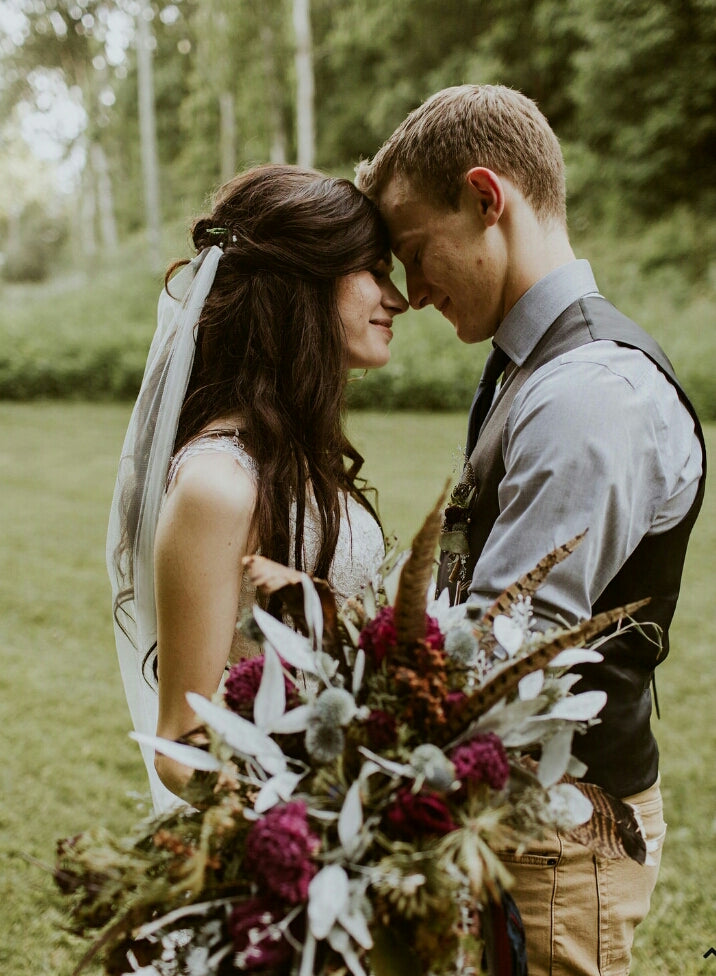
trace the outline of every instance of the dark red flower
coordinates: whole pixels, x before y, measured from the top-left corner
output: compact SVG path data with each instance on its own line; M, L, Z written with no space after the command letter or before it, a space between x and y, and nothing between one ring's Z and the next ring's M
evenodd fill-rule
M391 605L380 610L375 618L366 625L361 632L358 645L364 650L375 666L379 666L386 654L397 646L397 634L394 617L394 609ZM426 629L425 642L434 649L442 649L444 642L444 638L437 621L426 614Z
M263 673L264 661L264 654L240 661L232 666L227 677L224 688L224 700L228 708L245 717L252 717L254 700L258 691ZM295 688L288 678L284 677L287 702L288 707L297 704L297 694Z
M434 791L422 790L414 794L409 787L403 787L398 792L387 812L387 818L394 831L398 832L401 838L412 838L428 834L441 836L457 828L457 824L453 820L449 809L442 796Z
M500 738L493 732L478 735L470 741L457 747L450 757L455 766L457 779L470 783L485 782L498 791L503 789L509 777L509 764L506 751Z
M260 820L256 821L248 832L246 840L245 868L272 893L293 905L306 900L309 884L318 869L312 859L320 846L320 838L310 831L307 820L305 802L294 801L283 806L271 808Z
M234 908L228 922L228 928L237 954L241 956L241 971L257 971L276 968L290 963L293 953L291 945L276 927L276 923L282 920L285 913L268 898L257 897L238 904ZM256 938L257 934L263 937Z
M365 722L369 747L377 752L394 745L397 739L397 724L394 716L389 713L379 709L373 709Z

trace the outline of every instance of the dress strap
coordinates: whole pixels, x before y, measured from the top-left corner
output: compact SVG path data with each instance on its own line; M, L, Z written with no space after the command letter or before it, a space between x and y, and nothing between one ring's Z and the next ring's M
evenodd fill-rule
M166 485L168 489L184 460L201 453L219 452L232 454L254 477L257 473L256 464L253 458L248 454L242 441L239 428L235 427L203 431L192 438L171 458Z

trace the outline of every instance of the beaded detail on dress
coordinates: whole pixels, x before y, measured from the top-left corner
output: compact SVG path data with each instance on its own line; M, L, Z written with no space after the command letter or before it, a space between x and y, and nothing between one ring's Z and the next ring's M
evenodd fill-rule
M370 513L351 496L345 494L341 499L341 518L335 555L327 578L336 595L339 605L351 596L356 594L371 581L383 560L385 552L382 531ZM170 464L167 482L168 490L182 464L190 458L201 454L228 453L256 480L257 474L255 462L246 451L237 430L233 435L223 432L202 435L189 442L173 458ZM316 564L320 540L320 521L314 499L309 494L305 510L303 551L305 568L310 574ZM258 651L257 645L248 643L238 629L230 657L232 661ZM253 604L253 593L244 577L241 588L241 595L237 619ZM296 507L294 502L290 513L291 553L295 536Z

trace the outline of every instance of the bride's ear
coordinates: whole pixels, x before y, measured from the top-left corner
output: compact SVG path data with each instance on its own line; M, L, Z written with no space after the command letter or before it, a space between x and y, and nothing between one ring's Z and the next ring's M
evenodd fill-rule
M486 226L492 226L499 221L505 206L505 189L499 176L491 170L485 167L474 167L467 172L465 177L467 189L476 202Z

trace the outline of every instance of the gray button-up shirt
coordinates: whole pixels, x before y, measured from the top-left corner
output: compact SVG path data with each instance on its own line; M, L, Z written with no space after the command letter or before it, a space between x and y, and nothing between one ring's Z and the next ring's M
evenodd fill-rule
M551 572L537 597L549 615L557 613L571 620L589 617L594 603L645 534L663 532L683 519L695 497L702 468L702 454L692 419L672 385L644 353L606 341L595 341L558 357L536 371L515 396L502 437L506 473L499 489L500 513L477 563L470 592L473 599L491 599L537 563L547 553L588 528L588 535L579 548ZM588 261L578 260L558 268L531 287L508 313L495 335L495 342L519 365L523 364L554 320L577 299L598 293Z

